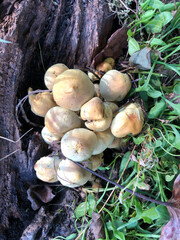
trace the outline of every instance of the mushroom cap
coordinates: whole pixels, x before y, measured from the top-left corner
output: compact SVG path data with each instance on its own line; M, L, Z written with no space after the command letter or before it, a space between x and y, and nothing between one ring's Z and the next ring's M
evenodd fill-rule
M114 118L118 112L119 108L117 104L113 102L106 102L106 106L107 105L111 108L113 115Z
M56 77L60 74L69 69L67 66L61 63L56 63L58 64L53 65L49 68L48 69L45 74L44 78L44 82L47 88L51 90L52 90Z
M131 83L130 79L127 74L124 74L116 70L111 70L104 74L100 81L100 92L103 98L107 101L119 101L123 100L129 91L131 87Z
M88 101L93 97L95 92L93 83L91 82L89 78L85 73L80 70L76 69L69 69L64 72L57 77L53 87L53 96L56 103L60 106L74 111L78 111L84 103Z
M59 136L50 132L46 126L44 126L41 132L41 135L44 141L48 144L50 144L55 141L59 141L61 138L61 136ZM63 134L62 135L63 137Z
M106 71L112 70L112 66L107 62L103 61L103 62L97 65L96 68L98 70L104 72L108 72Z
M95 148L92 154L94 155L102 153L106 148L108 148L109 145L112 144L112 143L114 139L114 137L110 130L111 129L107 129L107 130L99 132L95 132L95 133L97 137L97 143Z
M103 118L104 114L104 105L103 101L99 98L97 97L95 97L93 98L84 104L81 108L81 113L80 111L81 119L90 121L93 120L101 120Z
M61 161L61 160L58 156L54 156L52 157L46 156L41 158L35 163L34 168L34 169L36 172L37 177L41 180L45 182L49 182L49 183L58 181L57 174L57 170Z
M134 136L140 133L142 129L144 121L144 116L141 107L137 104L132 103L130 104L124 108L120 109L120 111L115 117L112 122L111 127L111 131L114 136L120 138L127 136L128 134L132 134Z
M81 125L81 121L76 113L68 109L63 108L59 106L58 106L51 108L47 113L45 117L45 125L48 129L51 132L56 135L61 136L68 131L75 128L79 128Z
M95 91L95 95L93 96L98 97L101 99L102 99L100 92L100 88L99 84L95 83L94 85Z
M43 93L33 94L29 95L29 102L31 106L31 111L35 114L41 117L45 117L45 116L49 109L50 109L55 106L56 106L56 102L55 104L52 93L48 92L41 92ZM31 88L30 88L28 89L28 93L30 93L34 90Z
M68 132L62 137L61 142L61 150L64 156L74 161L80 162L85 160L91 157L93 151L95 147L97 142L97 138L95 133L87 129L81 128L77 128Z
M113 149L121 150L122 149L127 146L128 142L127 143L126 138L119 138L115 137L113 142L111 142L113 143L109 145L108 148Z
M115 60L112 58L107 58L103 61L109 63L111 66L113 70L115 64Z
M91 168L94 172L95 171L102 165L104 161L103 157L103 153L99 153L101 154L94 155L90 157L87 161L89 163L91 163Z
M58 180L60 181L62 185L66 186L71 188L81 186L85 184L91 177L91 173L82 168L77 165L72 161L68 159L64 159L66 160L62 160L59 166L57 173ZM88 168L90 166L89 164Z
M112 120L113 115L112 112L111 107L109 107L105 102L104 105L104 115L102 119L101 120L87 121L85 122L85 126L90 129L96 131L104 131L110 127Z

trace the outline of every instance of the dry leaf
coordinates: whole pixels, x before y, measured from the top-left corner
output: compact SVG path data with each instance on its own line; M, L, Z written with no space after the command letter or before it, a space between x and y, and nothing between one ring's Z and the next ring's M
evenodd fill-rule
M171 199L168 202L172 204L172 206L167 206L169 214L170 214L170 219L168 223L164 226L161 232L161 236L160 240L179 240L180 238L180 174L179 174L174 183L173 187L173 191Z
M101 239L105 239L105 232L103 222L102 222L100 214L93 212L92 222L90 226L90 231L87 235L87 238L85 239L90 240L94 239L96 240Z
M138 69L147 70L151 69L151 48L147 47L146 47L142 49L133 53L129 60L130 66L134 66L138 68Z
M43 203L47 203L51 201L55 196L52 192L52 190L49 186L45 185L31 185L27 191L28 196L28 200L30 200L32 209L35 210L39 209L43 204Z
M104 59L110 57L116 59L121 55L123 48L127 47L128 42L127 41L128 36L127 35L127 28L125 24L123 27L119 29L110 36L112 37L109 38L107 43L105 47L100 53L95 56L91 64L91 67L95 69L95 68L99 63L103 62Z

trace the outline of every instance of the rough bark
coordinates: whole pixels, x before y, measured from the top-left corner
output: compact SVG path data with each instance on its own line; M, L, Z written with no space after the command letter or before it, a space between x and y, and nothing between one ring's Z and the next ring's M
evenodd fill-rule
M60 62L65 63L69 68L73 68L74 66L83 67L90 64L93 56L103 48L111 32L112 24L112 16L105 1L101 0L66 0L68 1L50 0L5 0L0 3L0 38L11 41L12 44L0 43L0 53L1 57L0 72L0 136L17 141L22 133L32 126L26 124L26 128L18 126L15 117L15 107L18 100L27 94L27 88L30 86L35 89L39 88L44 89L43 77L44 73L43 64L46 69L53 64ZM16 153L4 159L0 160L0 239L19 239L23 231L30 223L34 217L34 213L31 209L26 193L28 187L37 181L32 167L38 158L48 152L47 147L42 141L40 135L33 130L26 136L25 140L21 140L14 143L0 139L0 159L17 150Z

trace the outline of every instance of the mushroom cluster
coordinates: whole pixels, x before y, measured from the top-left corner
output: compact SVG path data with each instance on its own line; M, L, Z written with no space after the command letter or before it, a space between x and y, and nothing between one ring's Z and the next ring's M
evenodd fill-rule
M130 103L123 107L118 108L119 102L123 100L131 89L131 82L129 76L113 69L114 65L114 60L109 58L97 66L97 77L100 71L104 73L99 83L95 83L96 77L91 73L87 74L78 69L70 69L63 64L59 63L52 66L46 71L44 78L45 85L51 91L37 94L30 94L29 101L33 113L44 118L44 127L41 133L42 137L46 143L52 146L55 142L59 146L59 150L63 157L57 155L52 157L48 156L42 158L37 161L34 167L37 177L43 181L48 182L55 182L59 180L64 186L72 187L76 187L84 185L91 178L91 174L73 162L80 162L95 171L103 162L103 153L105 149L110 148L120 149L124 143L124 138L129 134L136 135L140 133L142 129L144 121L143 111L138 103ZM29 93L33 91L29 88Z

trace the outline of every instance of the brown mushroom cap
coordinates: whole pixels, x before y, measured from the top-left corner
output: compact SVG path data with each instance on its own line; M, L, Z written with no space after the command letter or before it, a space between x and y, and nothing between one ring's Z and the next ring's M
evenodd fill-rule
M42 92L44 93L33 94L29 95L29 102L31 106L31 111L35 114L41 117L45 117L45 116L49 109L50 109L55 106L56 106L56 102L55 104L52 93L48 92ZM31 88L30 88L28 89L28 93L30 93L34 90Z
M102 153L106 148L108 148L109 145L112 144L112 143L114 139L114 137L110 130L111 129L107 129L107 130L99 132L95 132L95 133L97 137L97 143L95 148L92 154L95 155Z
M57 173L58 180L60 181L62 185L72 188L72 187L76 187L84 185L91 177L91 173L82 168L77 165L72 161L68 159L64 159L66 160L62 160L59 166ZM91 165L87 166L90 167L90 166Z
M66 65L65 65L61 63L60 63L53 65L49 68L48 69L45 74L44 79L45 84L48 89L52 90L56 77L60 74L69 69L68 68Z
M97 131L104 131L110 127L112 120L113 115L112 112L111 107L109 107L105 102L104 104L104 115L102 119L100 120L96 120L86 121L85 123L86 127L92 130Z
M103 98L107 101L119 101L123 100L129 91L131 87L131 83L130 79L127 74L124 74L116 70L111 70L104 74L100 81L100 92Z
M34 169L36 172L37 177L41 180L45 182L54 182L58 181L57 174L57 170L61 161L61 159L57 156L49 157L48 155L47 157L43 157L38 160L34 166Z
M76 113L68 109L63 108L59 106L58 106L51 108L47 113L45 117L45 125L48 129L48 130L56 135L61 136L68 131L75 128L79 128L81 125L81 121Z
M85 73L80 70L76 69L69 69L64 72L57 77L53 87L53 96L56 103L60 106L71 110L76 111L80 110L81 106L93 97L95 92L93 83L91 82L89 78Z
M90 121L93 120L101 120L103 118L104 114L104 105L103 101L99 98L97 97L95 97L93 98L84 104L81 108L81 113L80 111L81 119Z
M120 109L120 111L115 117L112 122L111 127L111 131L114 136L120 138L127 136L128 134L132 134L134 136L140 133L142 129L144 121L144 116L141 107L137 104L132 103L122 109Z
M81 162L79 161L83 161L91 157L93 151L95 147L97 142L97 138L95 133L87 129L81 128L77 128L68 132L62 137L61 142L61 150L64 156L74 161Z

